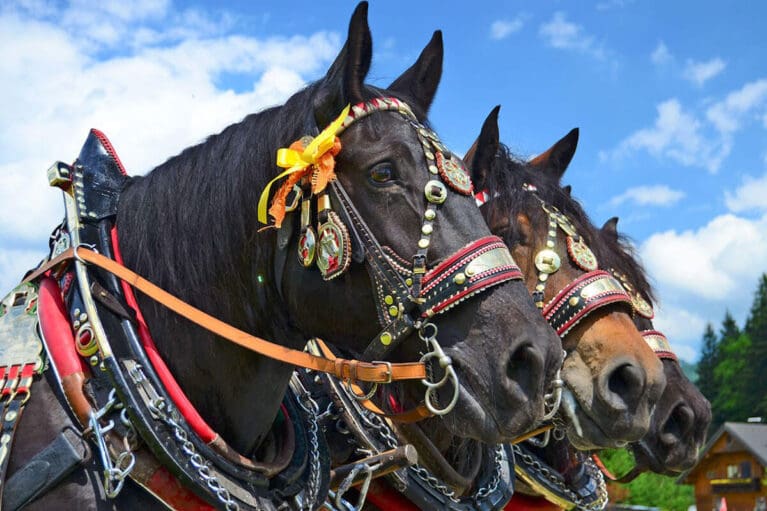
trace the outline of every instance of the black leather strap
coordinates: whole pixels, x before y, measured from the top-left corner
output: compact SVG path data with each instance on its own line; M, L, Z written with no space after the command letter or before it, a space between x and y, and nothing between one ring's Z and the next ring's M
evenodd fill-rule
M7 482L2 501L2 509L6 511L16 511L49 491L77 468L90 458L90 450L86 441L72 429L65 429L54 440L13 475Z

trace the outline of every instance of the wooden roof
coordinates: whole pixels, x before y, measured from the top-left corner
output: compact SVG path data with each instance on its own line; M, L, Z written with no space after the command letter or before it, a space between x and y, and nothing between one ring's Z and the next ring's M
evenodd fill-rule
M695 466L681 474L677 481L679 483L689 484L692 482L688 477L695 474L702 460L704 460L714 446L726 432L733 441L721 452L746 451L753 455L759 462L763 466L767 467L767 424L759 423L746 423L726 422L708 442L699 455L699 461Z

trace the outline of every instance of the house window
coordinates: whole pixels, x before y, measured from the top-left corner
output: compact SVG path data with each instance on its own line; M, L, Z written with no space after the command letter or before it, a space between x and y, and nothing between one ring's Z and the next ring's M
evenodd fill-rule
M742 478L751 478L751 464L749 461L745 461L740 463L740 470L739 477Z
M727 478L730 479L738 478L739 476L739 466L737 465L728 465L727 468Z

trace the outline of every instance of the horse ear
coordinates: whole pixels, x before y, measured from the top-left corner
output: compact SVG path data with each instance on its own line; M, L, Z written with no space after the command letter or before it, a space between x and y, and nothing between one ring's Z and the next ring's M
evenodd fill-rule
M485 120L478 138L467 152L463 158L472 175L475 190L481 191L485 186L486 177L491 168L500 146L498 122L498 116L500 109L500 105L497 105L490 113Z
M428 112L436 93L442 74L444 50L443 46L442 31L434 31L432 38L422 51L416 62L390 85L388 89L416 102L424 113Z
M575 128L566 135L545 152L532 159L529 163L533 167L550 175L559 181L573 158L577 146L579 135L579 129Z
M617 223L619 219L617 216L611 218L605 222L601 229L602 232L612 240L614 241L618 239Z
M572 188L571 185L567 185L563 187L562 190L565 194L567 197L571 197L571 192Z
M347 103L355 104L364 101L364 80L370 68L372 57L372 40L367 19L368 3L363 1L358 4L353 13L349 24L347 40L322 81L314 100L315 119L318 127L322 129L335 119Z

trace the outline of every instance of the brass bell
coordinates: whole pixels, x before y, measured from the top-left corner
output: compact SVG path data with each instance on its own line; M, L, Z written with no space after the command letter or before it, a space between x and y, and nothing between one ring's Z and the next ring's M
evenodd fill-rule
M535 267L541 272L545 274L551 274L556 272L561 267L561 261L559 255L551 249L544 249L537 253L535 259Z
M447 196L447 190L445 186L442 182L435 180L429 180L425 186L424 190L426 198L430 203L438 204L442 204L446 200Z

